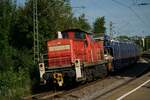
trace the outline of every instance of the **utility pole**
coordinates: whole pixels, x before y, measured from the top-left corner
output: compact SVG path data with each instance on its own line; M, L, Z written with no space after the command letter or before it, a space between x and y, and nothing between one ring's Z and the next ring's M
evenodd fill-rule
M110 39L114 38L113 37L112 32L112 21L110 21Z
M14 0L14 3L16 9L17 4L17 0Z
M33 43L34 47L34 64L36 64L36 62L39 62L39 38L38 25L38 17L37 4L37 0L33 0L33 25L34 39L34 45Z

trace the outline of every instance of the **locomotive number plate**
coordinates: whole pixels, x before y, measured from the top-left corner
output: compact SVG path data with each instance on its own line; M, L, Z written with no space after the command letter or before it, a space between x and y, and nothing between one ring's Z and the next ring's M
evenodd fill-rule
M50 51L56 51L63 50L70 49L70 45L60 45L62 46L58 46L48 47L49 52Z

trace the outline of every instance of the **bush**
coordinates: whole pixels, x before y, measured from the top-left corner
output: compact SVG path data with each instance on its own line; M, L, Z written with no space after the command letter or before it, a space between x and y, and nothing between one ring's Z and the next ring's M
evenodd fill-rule
M16 50L12 49L13 53L11 55L12 59L11 59L12 61L11 62L12 66L7 67L10 69L5 69L0 71L0 94L1 98L0 99L11 99L9 98L15 99L19 99L21 96L30 94L31 92L31 83L32 85L30 78L30 73L32 69L33 65L32 58L28 52L30 51L26 50ZM3 67L5 67L5 64L3 64ZM7 63L9 63L8 61ZM6 62L6 59L5 60Z
M11 70L5 72L1 72L0 75L0 95L3 96L14 98L18 98L23 95L31 93L30 92L30 80L29 75L25 70L21 69L17 72L14 72L11 68Z

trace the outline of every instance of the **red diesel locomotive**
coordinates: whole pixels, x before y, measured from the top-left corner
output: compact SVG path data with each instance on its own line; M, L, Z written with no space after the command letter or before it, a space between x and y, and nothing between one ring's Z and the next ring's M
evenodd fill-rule
M74 82L74 81L78 82L83 81L92 81L93 79L102 77L106 75L107 73L107 67L105 66L107 63L104 58L104 52L103 41L101 40L96 41L93 39L91 34L81 30L77 29L71 29L60 32L58 32L58 38L53 40L50 40L47 42L48 58L47 60L40 60L43 61L39 63L39 67L40 75L41 80L45 82L43 83L51 83L56 84L59 86L63 86L67 83Z

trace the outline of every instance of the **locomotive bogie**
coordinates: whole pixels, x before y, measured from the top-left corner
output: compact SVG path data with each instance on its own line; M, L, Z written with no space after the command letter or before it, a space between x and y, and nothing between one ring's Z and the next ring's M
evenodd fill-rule
M56 84L61 87L62 86L66 85L65 84L70 82L71 84L71 80L72 82L75 78L75 69L74 71L73 67L67 67L63 68L59 68L51 69L47 69L45 73L43 75L43 79L47 81L45 82L48 82L49 85L49 83L52 84Z

